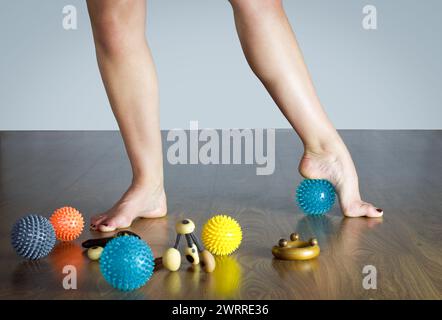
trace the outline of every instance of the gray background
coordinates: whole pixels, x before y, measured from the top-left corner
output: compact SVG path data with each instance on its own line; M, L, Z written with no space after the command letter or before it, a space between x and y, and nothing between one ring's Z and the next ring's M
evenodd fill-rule
M285 8L296 33L322 102L337 127L344 129L442 129L442 64L441 60L442 0L368 0L285 0ZM108 104L97 68L88 16L84 0L18 0L10 1L2 0L0 13L0 130L101 130L117 128ZM188 128L189 120L198 120L201 127L229 128L234 127L289 127L261 85L250 71L242 54L234 27L231 7L225 0L150 0L148 16L148 35L160 77L162 128ZM67 31L62 28L62 8L69 3L78 8L79 29L75 31ZM378 11L378 31L368 31L361 27L363 5L375 4Z

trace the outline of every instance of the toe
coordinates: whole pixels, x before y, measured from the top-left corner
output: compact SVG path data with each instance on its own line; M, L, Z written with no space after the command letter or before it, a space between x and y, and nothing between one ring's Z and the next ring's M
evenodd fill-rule
M116 230L117 228L116 226L110 225L107 223L101 223L103 224L99 224L97 228L99 230L97 231L104 232L112 232Z
M112 232L116 230L117 229L122 229L127 228L129 227L131 223L123 217L120 217L116 216L118 217L113 217L107 218L100 223L97 227L98 230L102 232Z
M362 217L366 216L367 217L374 218L381 217L383 214L383 210L375 207L372 205L368 203L366 203L362 201L354 201L351 205L344 207L344 215L348 217Z
M98 215L91 218L90 228L93 230L97 230L98 225L100 225L100 223L106 219L106 217L103 213L102 215Z
M366 216L368 217L372 217L374 218L383 216L383 210L379 208L374 207L373 205L369 205Z

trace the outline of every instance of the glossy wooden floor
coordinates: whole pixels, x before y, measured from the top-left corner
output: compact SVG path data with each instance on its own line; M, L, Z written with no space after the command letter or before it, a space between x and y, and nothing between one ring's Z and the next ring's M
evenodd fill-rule
M81 249L81 241L98 235L87 230L74 243L58 244L50 256L36 262L24 261L15 255L10 245L9 232L16 219L28 213L38 213L48 217L55 208L66 205L76 206L87 218L114 203L130 181L130 172L119 134L114 132L0 132L0 299L284 299L442 299L442 131L343 131L343 136L353 155L359 171L362 192L367 200L375 203L385 211L384 219L342 219L338 206L325 217L312 219L302 215L292 200L296 185L302 180L297 171L297 161L303 149L292 131L282 130L277 132L276 169L272 176L257 176L254 165L166 165L166 185L168 194L169 216L161 219L137 221L132 228L150 244L156 256L173 243L175 235L173 225L178 218L189 217L195 221L199 229L210 216L219 213L229 214L239 220L244 232L244 240L239 250L231 256L219 260L214 274L196 273L189 270L186 261L179 272L171 273L164 270L157 272L146 286L134 292L123 293L111 288L102 277L97 263L88 261ZM271 248L278 240L295 231L306 237L316 236L323 251L317 260L304 262L277 261L272 259ZM62 267L68 264L75 265L78 271L78 289L67 291L62 288ZM364 265L374 265L377 269L377 290L365 290L362 285Z

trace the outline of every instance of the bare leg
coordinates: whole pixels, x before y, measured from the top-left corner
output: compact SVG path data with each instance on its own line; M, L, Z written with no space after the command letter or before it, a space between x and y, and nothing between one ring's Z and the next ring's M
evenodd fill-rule
M383 214L382 210L362 201L360 197L357 174L351 157L345 145L325 113L317 96L294 35L283 8L281 0L230 0L234 12L235 22L244 53L253 71L262 82L282 112L303 141L305 149L304 154L299 166L300 174L307 178L314 178L327 179L335 185L339 196L342 210L345 216L360 216L377 217Z
M116 204L106 212L92 218L91 228L104 232L130 226L133 220L139 217L150 218L164 216L167 212L165 192L163 186L163 167L161 139L159 121L159 102L157 78L153 60L145 38L146 0L115 0L111 1L93 0L88 0L87 3L92 26L97 57L100 71L107 94L122 135L131 164L133 175L132 183L128 190Z

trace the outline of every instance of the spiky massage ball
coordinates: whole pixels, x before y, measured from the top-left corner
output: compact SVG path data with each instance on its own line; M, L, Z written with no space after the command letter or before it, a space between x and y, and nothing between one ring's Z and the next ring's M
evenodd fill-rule
M296 193L296 197L299 207L303 210L305 214L310 215L318 215L327 213L332 207L335 201L335 190L333 186L329 181L321 179L305 179L298 187Z
M84 220L82 215L77 209L70 207L63 207L54 211L50 219L55 231L57 239L63 241L71 241L79 237L83 229L84 225Z
M223 256L224 255L228 255L235 251L239 246L242 240L242 231L240 226L236 220L229 216L223 215L216 215L207 221L202 230L202 240L204 245L208 251L215 255Z
M131 291L142 287L152 276L155 263L151 248L142 240L134 236L122 236L113 239L106 244L100 258L100 270L107 282L115 288L124 291Z
M28 215L18 220L13 226L11 234L11 242L13 247L17 254L25 258L34 260L39 259L49 254L49 253L53 248L55 244L55 233L53 227L49 221L49 220L44 217L37 215Z

